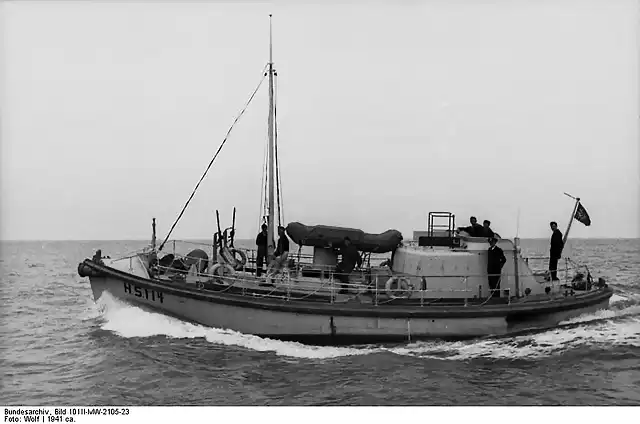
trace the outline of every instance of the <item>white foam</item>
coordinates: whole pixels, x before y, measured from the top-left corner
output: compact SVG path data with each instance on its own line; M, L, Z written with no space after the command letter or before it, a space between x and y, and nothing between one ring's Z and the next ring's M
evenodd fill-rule
M468 342L443 343L421 342L402 348L390 350L395 354L435 359L458 360L467 360L479 358L506 359L537 359L562 354L566 351L584 345L624 345L640 347L640 322L636 322L631 326L627 324L623 326L617 325L604 325L596 329L580 327L562 330L558 329L537 334L507 338L483 340Z
M629 299L626 297L615 294L610 298L610 304L612 305L616 303L627 301Z
M80 317L81 322L92 321L98 318L102 315L100 308L96 306L96 304L91 301L88 301Z
M615 318L620 318L628 316L639 315L640 313L640 304L635 304L623 309L618 310L612 309L605 309L597 311L593 313L587 313L560 323L559 325L582 323L588 323L592 321L596 321Z
M232 346L237 346L261 352L271 351L279 355L299 358L322 359L373 353L374 349L343 348L333 347L310 346L298 343L274 340L240 333L233 331L206 327L189 323L158 313L148 311L119 301L106 292L100 298L99 303L102 307L105 321L101 328L115 333L122 337L128 338L135 337L148 337L162 335L171 338L203 338L211 343Z
M375 349L342 348L336 347L311 346L293 342L285 342L224 330L211 329L206 336L207 341L220 344L241 346L252 350L261 351L272 351L279 355L299 358L318 359L324 359L358 355L363 355L374 353Z
M640 309L640 305L634 305L621 311L603 310L581 316L571 320L561 323L559 327L542 332L517 336L466 342L444 343L422 342L391 350L395 354L452 360L465 360L484 357L498 359L533 359L547 357L561 354L570 349L585 345L598 346L624 345L640 347ZM613 318L627 318L624 320L610 320ZM591 324L591 325L574 326L576 324Z
M556 329L513 337L474 340L466 342L448 342L436 341L418 342L395 348L373 347L356 348L311 346L293 342L285 342L244 334L229 330L211 328L189 323L158 313L148 311L122 302L104 292L99 302L104 321L102 328L115 333L122 337L148 337L161 335L171 338L202 338L213 344L241 347L259 352L273 352L277 355L296 358L323 359L387 352L400 355L451 360L465 360L477 358L514 359L532 359L561 354L567 350L583 345L628 345L640 347L640 305L636 304L621 310L604 310L578 317L563 323Z

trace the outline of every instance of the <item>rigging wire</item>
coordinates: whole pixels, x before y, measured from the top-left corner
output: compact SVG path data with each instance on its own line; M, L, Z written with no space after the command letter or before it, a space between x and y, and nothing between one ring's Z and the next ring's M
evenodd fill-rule
M284 220L284 216L282 208L281 195L281 189L280 166L278 153L277 134L277 78L274 78L274 137L275 153L276 175L277 200L278 214L278 225L282 227L282 223ZM277 77L277 74L274 75Z
M260 201L260 205L258 221L258 228L260 228L266 214L267 201L266 197L267 187L267 180L266 182L267 174L268 150L268 142L265 141L264 148L264 154L262 172L261 190Z
M278 133L277 124L277 120L275 120L274 128L275 134L275 139L276 141L275 146L276 164L277 162L276 174L278 186L278 200L279 216L282 223L286 223L285 219L284 210L284 198L282 185L281 170L278 152L278 146L277 141ZM276 100L276 106L277 104L277 78L276 81L276 91L274 96ZM274 118L276 113L276 109L274 106Z
M167 235L158 250L161 251L166 243L175 227L183 215L199 186L205 177L227 140L231 132L235 125L246 110L264 81L266 75L264 72L267 67L266 65L262 72L262 78L246 103L244 107L235 119L218 149L208 165L205 171L195 187L176 220L170 229Z

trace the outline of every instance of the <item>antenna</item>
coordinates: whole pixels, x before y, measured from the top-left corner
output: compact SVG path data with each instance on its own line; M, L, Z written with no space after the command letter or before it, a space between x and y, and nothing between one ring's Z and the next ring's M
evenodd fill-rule
M272 14L269 14L269 63L271 64L273 63L272 38Z
M516 237L517 239L519 235L519 231L520 215L520 207L518 207L517 214L517 224L516 233Z

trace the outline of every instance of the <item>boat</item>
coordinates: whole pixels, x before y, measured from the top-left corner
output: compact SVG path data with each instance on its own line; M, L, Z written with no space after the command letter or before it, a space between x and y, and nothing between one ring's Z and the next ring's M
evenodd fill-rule
M554 327L563 321L608 307L613 291L602 277L595 279L587 265L563 257L555 280L546 269L539 271L532 264L537 260L545 267L545 258L523 256L518 236L513 239L479 236L468 229L456 227L456 215L450 212L428 212L427 229L414 231L413 238L405 240L399 231L392 229L379 233L368 233L359 229L292 222L285 225L283 218L278 161L275 79L270 18L269 39L269 60L263 71L260 83L234 123L162 243L157 243L155 217L152 222L151 243L143 249L113 259L98 250L78 265L78 275L89 280L95 302L107 292L115 298L202 325L270 338L317 344L351 344L417 340L426 338L455 339L508 335ZM236 245L235 207L231 226L222 230L217 210L218 225L209 244L170 239L170 235L226 142L231 131L266 77L269 84L268 136L262 207L267 243L266 266L264 270L255 249ZM490 286L487 267L490 244L494 243L503 252L504 264L497 276L500 286ZM359 253L358 265L347 274L338 259L348 243ZM578 197L563 238L565 243L573 220L585 223L585 211ZM289 237L297 248L285 253L276 251L276 228L281 228L280 237Z

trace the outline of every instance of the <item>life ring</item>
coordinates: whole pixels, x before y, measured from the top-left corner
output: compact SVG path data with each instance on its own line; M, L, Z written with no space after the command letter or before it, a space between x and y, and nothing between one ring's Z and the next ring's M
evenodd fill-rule
M228 275L232 275L236 272L235 271L231 265L224 263L226 264L215 263L209 270L209 274L215 277L220 281L221 278Z
M411 297L412 293L412 286L409 280L405 277L395 277L395 276L388 279L385 285L385 289L387 296L391 299L395 299L400 298L407 299Z

